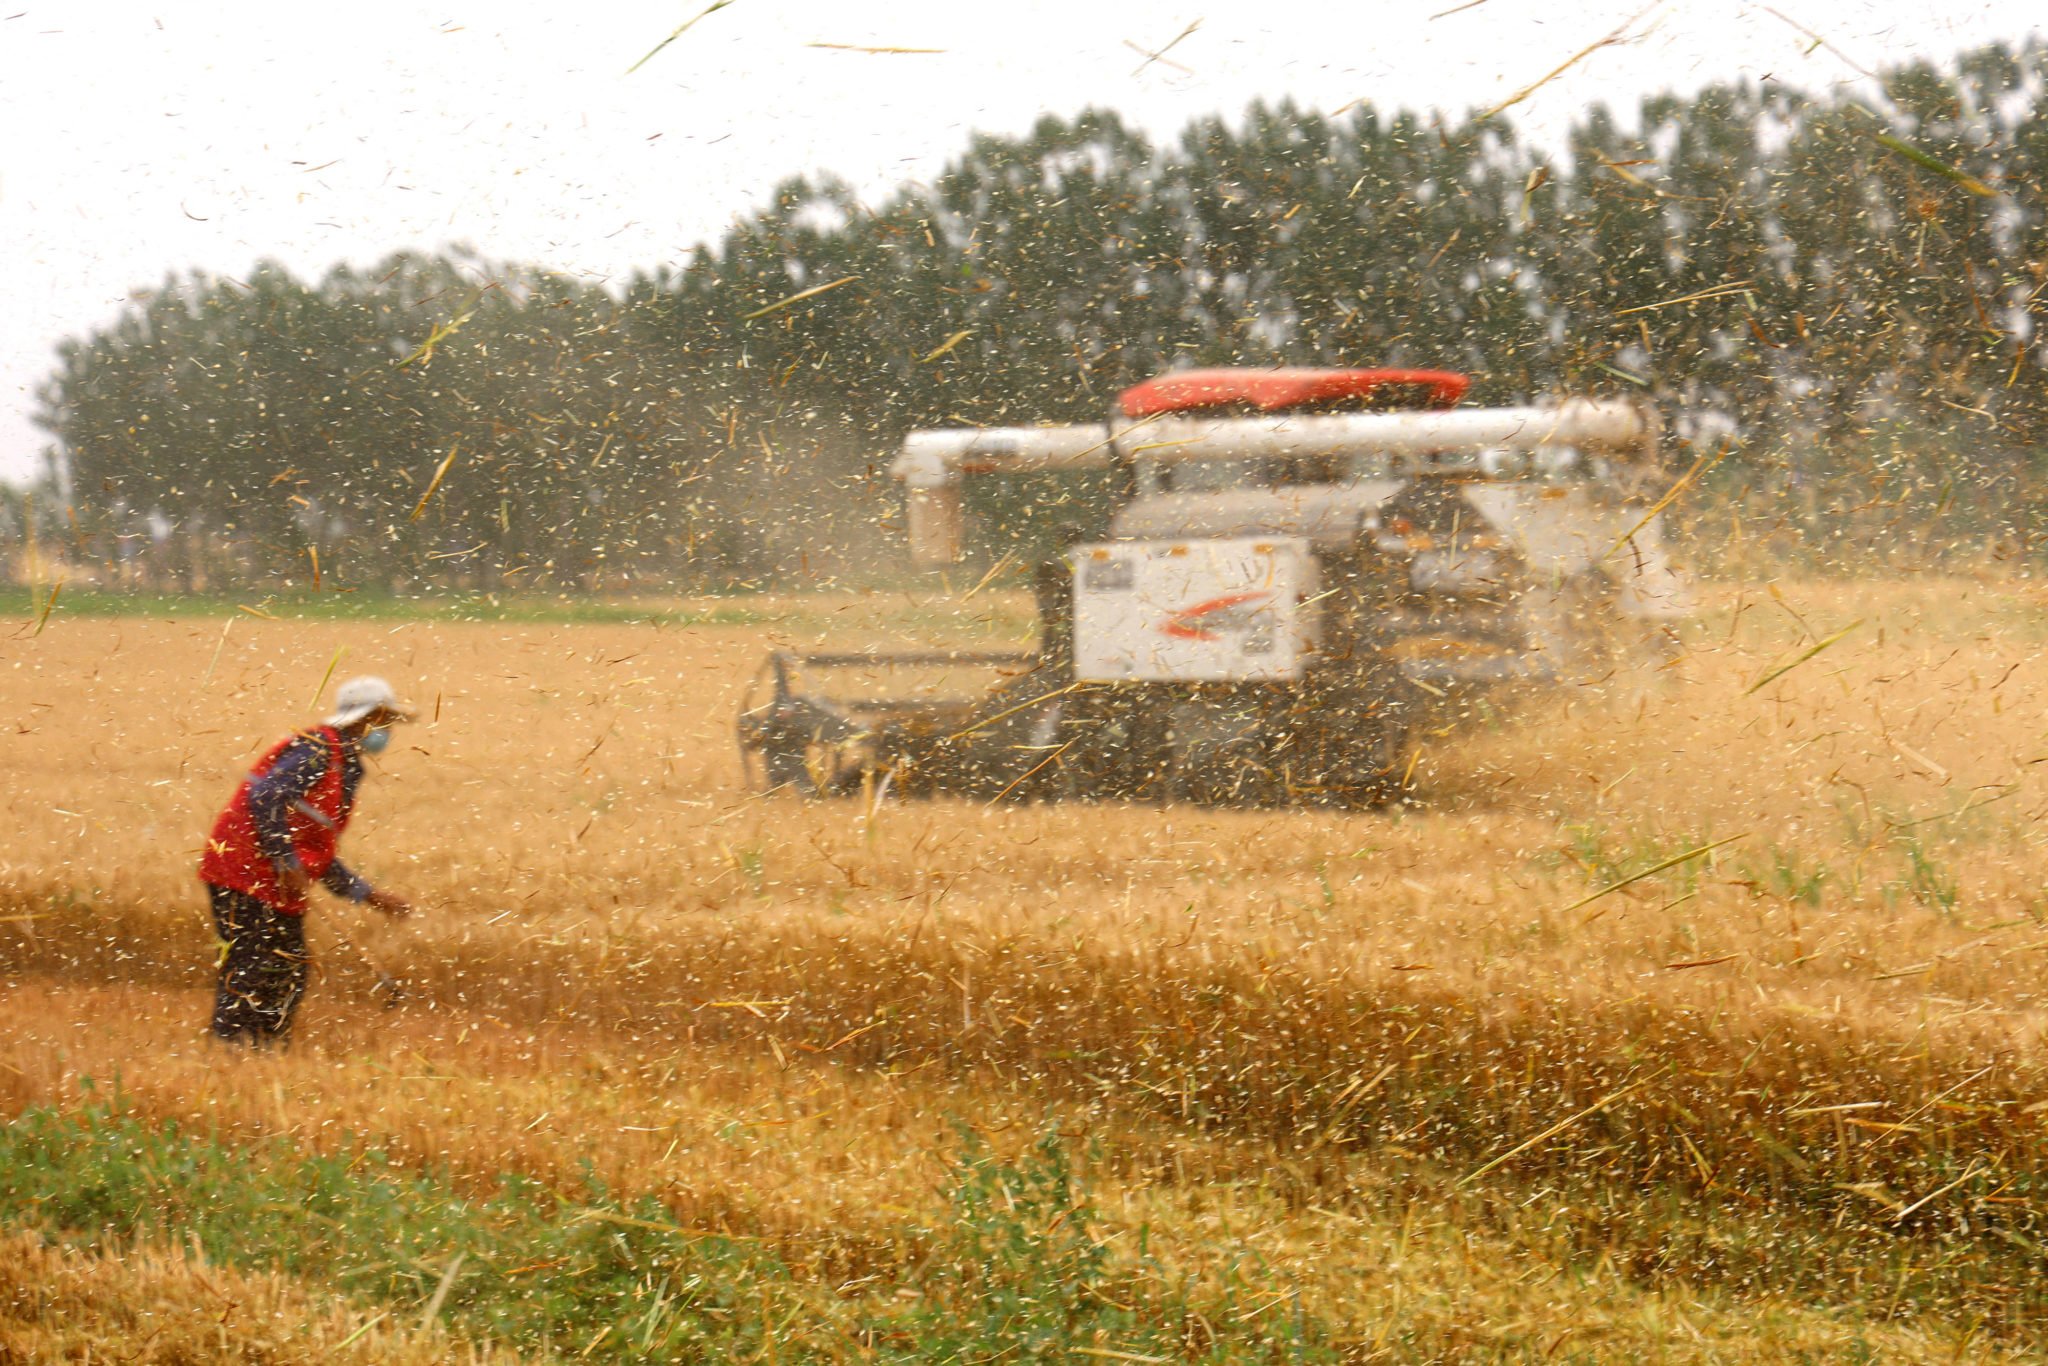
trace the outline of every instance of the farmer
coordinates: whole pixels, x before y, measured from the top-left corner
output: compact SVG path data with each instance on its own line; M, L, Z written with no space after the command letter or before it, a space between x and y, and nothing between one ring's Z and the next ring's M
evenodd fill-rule
M372 888L336 857L337 844L348 823L364 769L363 755L381 752L389 742L391 726L414 716L384 679L360 676L341 685L326 724L288 736L263 755L217 819L200 866L223 948L211 1031L221 1039L264 1046L285 1041L309 974L302 919L314 879L336 894L399 918L411 910L404 898Z

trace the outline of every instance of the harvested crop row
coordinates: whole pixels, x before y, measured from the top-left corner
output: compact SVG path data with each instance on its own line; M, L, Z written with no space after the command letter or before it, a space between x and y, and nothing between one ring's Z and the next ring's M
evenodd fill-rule
M1914 1240L1861 1246L1853 1226L1588 1179L1530 1183L1501 1168L1475 1184L1455 1170L1386 1148L1301 1155L1179 1132L1144 1113L1118 1116L1113 1105L1052 1106L1012 1076L782 1067L759 1050L685 1046L661 1058L631 1054L610 1031L552 1026L509 1035L488 1016L324 1010L322 1043L268 1060L233 1059L179 1029L180 992L24 987L5 1004L38 1023L0 1052L0 1071L30 1108L62 1103L69 1113L109 1104L230 1145L246 1167L287 1140L292 1150L334 1158L333 1170L401 1158L407 1172L447 1174L466 1199L488 1202L508 1179L540 1184L568 1215L590 1202L660 1200L660 1219L771 1252L788 1273L813 1286L899 1286L930 1256L962 1139L947 1129L947 1116L980 1125L991 1147L1012 1165L1029 1166L1034 1139L1056 1131L1093 1192L1097 1235L1123 1254L1144 1246L1178 1277L1246 1275L1250 1265L1284 1277L1302 1310L1331 1324L1337 1344L1434 1354L1543 1349L1561 1324L1588 1348L1665 1345L1678 1314L1700 1330L1699 1360L1769 1360L1772 1353L1881 1345L1886 1360L1941 1359L1958 1342L1930 1314L1966 1314L2023 1334L2031 1302L1996 1281L2025 1278L2018 1258L1965 1255ZM1912 1324L1876 1324L1800 1307L1801 1297L1853 1304L1867 1297L1902 1299ZM213 1203L186 1179L166 1189L171 1205L204 1211ZM103 1079L79 1109L81 1075L103 1078L126 1066L117 1092ZM443 1269L458 1248L422 1243L423 1264ZM550 1257L501 1259L500 1274Z
M1061 936L905 916L892 924L790 915L747 937L697 918L595 933L537 933L475 922L447 930L407 971L408 1009L461 1008L521 1027L576 1023L613 1032L619 1048L659 1057L689 1045L747 1043L778 1058L898 1071L938 1063L957 1075L989 1070L1035 1092L1146 1109L1171 1122L1254 1135L1286 1152L1391 1144L1471 1167L1506 1155L1521 1172L1581 1170L1589 1161L1616 1179L1674 1181L1826 1209L1911 1204L1909 1193L1963 1178L1947 1204L1915 1210L1921 1223L1988 1199L2008 1202L1996 1221L2032 1238L2030 1179L2045 1146L2037 1099L2048 1087L2039 1051L2011 1015L1819 1011L1789 992L1771 1001L1752 978L1740 989L1676 973L1626 999L1543 975L1499 970L1451 986L1390 967L1306 974L1282 955L1226 940L1119 953ZM149 913L116 907L121 943L149 947L103 964L130 979L202 988L203 974L148 937ZM105 916L29 903L45 946L74 944ZM370 968L342 960L328 989L370 997ZM63 967L62 950L17 964L41 972Z

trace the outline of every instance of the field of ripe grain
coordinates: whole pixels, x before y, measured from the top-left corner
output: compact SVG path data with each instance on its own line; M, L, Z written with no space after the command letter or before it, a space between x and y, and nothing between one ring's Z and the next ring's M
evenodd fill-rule
M0 639L0 1111L42 1124L170 1126L196 1152L247 1150L279 1207L309 1180L294 1163L373 1163L465 1209L501 1196L509 1179L548 1191L541 1253L493 1249L537 1214L519 1205L461 1233L400 1226L407 1256L354 1259L356 1186L317 1166L328 1217L292 1234L213 1225L157 1157L136 1180L147 1218L80 1191L126 1189L113 1171L72 1172L54 1139L0 1180L9 1223L40 1229L54 1247L0 1252L0 1345L69 1341L23 1287L58 1257L91 1287L149 1284L168 1315L222 1277L258 1278L289 1343L234 1337L234 1351L311 1360L383 1313L384 1359L493 1348L630 1358L717 1326L787 1360L942 1359L936 1325L1003 1303L974 1352L1031 1335L1106 1360L1611 1360L1624 1354L1671 1362L2030 1357L2048 1310L2048 600L2030 583L1939 581L1726 588L1668 667L1476 709L1464 727L1423 738L1417 808L1370 814L965 803L811 802L748 792L732 739L732 718L764 651L774 645L948 642L1015 646L1028 632L1024 603L809 597L756 604L767 625L66 618ZM202 1037L214 952L193 870L211 814L261 747L314 716L329 673L383 672L425 710L378 761L345 848L360 871L419 905L396 925L331 901L308 924L319 966L298 1043L282 1057L235 1057ZM76 1341L137 1351L152 1326L109 1312ZM659 1225L670 1242L585 1245Z

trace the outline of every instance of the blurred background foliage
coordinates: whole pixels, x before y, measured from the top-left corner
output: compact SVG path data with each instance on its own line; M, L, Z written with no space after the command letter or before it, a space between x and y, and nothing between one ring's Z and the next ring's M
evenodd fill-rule
M1708 571L1771 563L1854 570L1982 559L2023 565L2040 550L2048 353L2038 322L2048 305L2048 49L2036 45L1888 72L1881 102L1817 99L1768 81L1649 99L1631 121L1594 108L1555 152L1521 143L1506 114L1450 122L1361 106L1329 116L1283 103L1201 121L1158 146L1105 111L1046 118L1025 138L978 136L940 176L871 206L831 179L793 179L682 266L602 284L452 249L303 280L264 262L240 279L174 272L105 330L64 342L38 401L51 442L44 481L0 498L0 551L25 579L191 590L719 591L877 581L901 572L894 484L880 473L905 430L924 425L1099 420L1123 385L1181 364L1412 364L1471 371L1475 403L1513 403L1569 392L1635 393L1656 401L1672 428L1674 464L1724 455L1680 525ZM980 551L992 561L1090 508L1104 488L1018 486L982 495Z

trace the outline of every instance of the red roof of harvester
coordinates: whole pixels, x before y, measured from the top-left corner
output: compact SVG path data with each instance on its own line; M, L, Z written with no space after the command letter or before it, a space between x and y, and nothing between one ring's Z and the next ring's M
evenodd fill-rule
M1367 397L1386 386L1418 386L1426 391L1423 407L1452 408L1470 385L1467 375L1436 370L1282 368L1278 369L1214 368L1172 372L1128 388L1120 396L1121 411L1129 418L1241 403L1272 410Z

